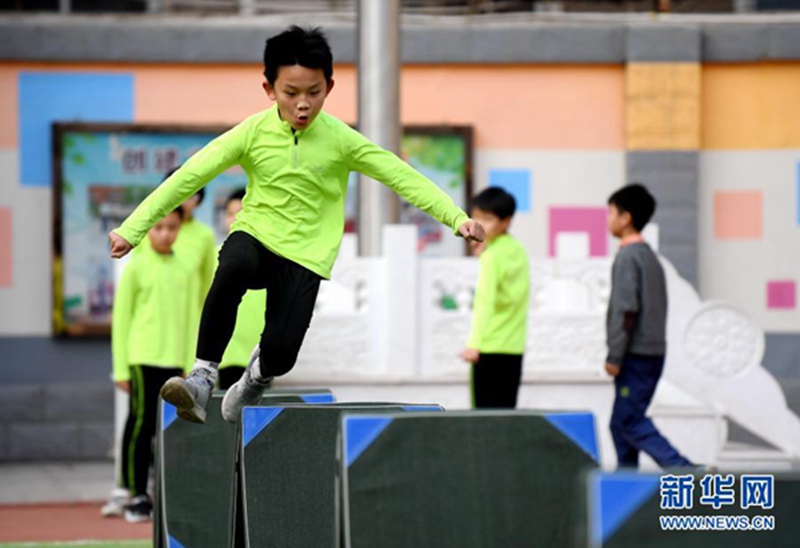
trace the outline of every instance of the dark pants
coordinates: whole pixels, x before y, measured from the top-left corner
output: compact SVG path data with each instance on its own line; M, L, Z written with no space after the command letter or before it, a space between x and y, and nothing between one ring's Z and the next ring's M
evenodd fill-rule
M610 425L620 467L637 467L639 463L639 451L645 451L661 468L692 466L692 463L683 456L660 434L651 420L644 415L652 400L658 382L663 371L664 357L628 355L623 361L620 374L614 379L616 395Z
M131 366L129 412L124 431L121 452L121 472L122 484L134 496L146 494L150 468L153 463L152 443L156 431L159 393L162 386L169 379L183 374L183 368L166 368L154 366Z
M521 378L523 355L495 354L483 354L479 354L479 361L472 366L472 377L473 407L478 408L516 408L517 396Z
M261 372L263 376L280 376L290 371L294 365L312 316L321 278L309 270L289 260L274 254L253 237L243 232L234 232L227 239L220 252L219 265L203 309L198 340L197 358L216 363L220 362L234 330L238 308L244 293L250 289L267 289L267 302L264 331L260 341L260 356Z
M218 376L218 387L222 390L227 390L240 379L246 368L245 366L229 366L219 369Z

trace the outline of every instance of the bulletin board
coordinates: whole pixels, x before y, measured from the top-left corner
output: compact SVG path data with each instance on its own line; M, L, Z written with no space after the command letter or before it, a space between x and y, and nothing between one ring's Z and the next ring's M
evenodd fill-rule
M160 184L166 174L228 128L223 126L188 126L168 125L71 123L53 125L54 172L53 197L53 331L55 335L68 337L107 336L110 332L116 262L109 258L107 233L121 223L150 192ZM445 127L411 126L404 129L401 156L444 190L461 208L466 208L472 191L472 132L470 127ZM225 237L224 204L231 192L247 185L247 176L240 166L234 166L207 185L204 202L195 212L196 219L214 228L220 245ZM401 222L415 223L418 228L420 254L432 256L465 255L464 241L450 237L449 230L412 206L404 203L401 207ZM357 177L351 175L345 214L347 231L357 231Z

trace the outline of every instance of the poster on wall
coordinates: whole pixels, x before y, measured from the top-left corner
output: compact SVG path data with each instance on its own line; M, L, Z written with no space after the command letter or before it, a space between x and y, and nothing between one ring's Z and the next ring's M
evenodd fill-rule
M466 210L472 193L472 170L473 136L471 126L405 126L402 140L400 156L448 194L460 208ZM468 252L464 241L453 237L449 230L425 213L401 199L399 217L401 223L416 224L418 232L417 248L420 255L431 257L446 257L463 256ZM354 172L351 176L346 206L346 232L357 232L358 176Z
M107 233L118 226L151 191L160 184L166 175L228 127L192 127L115 124L55 124L54 129L55 160L54 201L54 272L53 325L55 334L71 336L106 335L110 332L111 311L114 289L114 262L109 256ZM229 194L247 183L246 175L240 167L236 166L213 180L206 188L204 201L195 212L196 219L213 227L220 242L224 239L224 203Z
M163 125L115 124L54 124L54 185L53 327L55 335L75 337L109 335L114 291L115 263L109 256L107 234L122 222L151 191L159 185L166 175L227 128ZM449 194L460 207L466 207L471 190L471 171L472 137L470 128L409 127L405 131L401 156ZM234 191L247 185L247 176L240 166L234 166L205 186L205 198L194 214L197 219L213 228L219 244L225 239L224 208L227 197ZM401 204L401 221L418 225L420 254L432 256L456 256L465 254L464 240L451 237L446 228L407 203ZM357 177L351 175L350 186L346 203L346 231L357 231Z

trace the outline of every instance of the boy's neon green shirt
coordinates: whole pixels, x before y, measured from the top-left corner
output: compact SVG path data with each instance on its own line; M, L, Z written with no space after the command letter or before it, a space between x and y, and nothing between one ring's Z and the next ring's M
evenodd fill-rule
M259 342L265 323L266 301L266 290L248 290L243 297L238 309L234 331L226 349L219 367L223 368L231 366L244 366L248 364L251 353Z
M185 368L188 372L193 361L195 337L191 336L189 326L197 326L200 309L197 300L197 278L192 261L186 260L175 253L167 255L159 254L148 245L138 249L125 266L115 291L112 319L112 343L113 377L116 382L130 380L130 365L143 365Z
M145 199L115 232L135 247L153 224L215 177L234 165L241 165L249 179L242 209L232 227L232 231L245 231L273 252L303 266L328 280L340 246L344 227L344 207L349 172L356 171L381 182L455 232L469 218L442 190L395 155L379 147L341 121L321 111L305 130L295 131L280 118L277 106L248 118L204 147Z
M192 261L199 277L199 298L202 305L213 280L217 265L217 251L216 238L213 230L208 226L194 219L190 219L183 222L173 247L175 253Z
M485 354L508 354L519 355L524 354L527 337L527 322L530 287L529 261L523 245L510 235L504 234L499 236L489 243L481 255L479 275L474 299L472 329L467 346Z

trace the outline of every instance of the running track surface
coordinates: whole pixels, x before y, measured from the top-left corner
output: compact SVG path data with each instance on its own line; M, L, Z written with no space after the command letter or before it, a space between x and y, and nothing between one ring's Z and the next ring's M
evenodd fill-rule
M128 540L152 538L152 522L130 524L121 518L101 518L100 513L101 503L79 503L70 504L0 505L0 543L17 542L96 540Z

